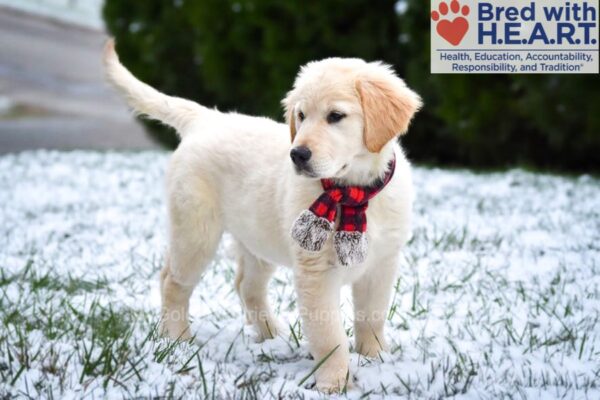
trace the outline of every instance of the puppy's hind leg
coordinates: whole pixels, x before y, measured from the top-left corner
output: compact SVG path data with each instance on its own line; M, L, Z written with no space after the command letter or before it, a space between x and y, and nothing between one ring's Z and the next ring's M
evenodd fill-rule
M247 323L252 324L255 328L258 334L257 341L263 341L274 337L281 333L282 328L272 313L271 308L268 302L267 293L268 283L275 270L274 266L264 261L257 258L248 251L242 244L237 242L238 266L235 283L236 290L242 302Z
M177 176L176 168L169 181L169 199L170 237L169 252L166 265L161 272L161 287L162 307L161 334L174 339L187 339L191 336L189 326L189 300L193 290L207 266L212 260L221 237L223 229L214 188L201 178L190 176Z

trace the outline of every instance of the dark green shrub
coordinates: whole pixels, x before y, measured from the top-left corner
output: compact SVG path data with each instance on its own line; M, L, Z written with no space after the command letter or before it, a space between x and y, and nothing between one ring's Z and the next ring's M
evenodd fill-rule
M165 92L196 100L204 105L281 119L282 113L279 102L291 85L300 65L312 60L335 56L358 56L368 59L385 59L389 62L397 62L398 50L395 42L398 36L397 21L393 13L395 1L385 0L370 2L359 0L340 0L325 2L311 2L268 0L147 1L128 2L116 0L106 0L104 14L108 30L116 37L118 50L123 62L141 79ZM163 129L152 131L159 140L170 145L176 143L173 133Z
M407 10L399 15L396 11L397 1L337 0L322 2L266 0L216 0L132 1L106 0L104 14L108 29L117 39L118 50L125 64L141 79L167 93L193 99L207 106L281 119L280 100L291 85L299 66L308 61L333 56L360 57L369 60L381 59L391 64L424 99L425 107L418 115L411 131L403 140L411 159L429 163L490 167L514 165L576 170L598 170L600 166L600 96L598 75L431 75L429 63L429 1L406 0ZM178 142L173 132L153 124L150 131L162 142L173 148Z

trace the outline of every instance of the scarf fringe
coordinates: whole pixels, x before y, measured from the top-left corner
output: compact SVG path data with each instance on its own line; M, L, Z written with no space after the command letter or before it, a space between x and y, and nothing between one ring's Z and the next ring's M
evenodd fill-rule
M367 236L365 233L357 231L337 231L334 236L334 246L340 263L345 266L357 265L362 263L366 260L368 248L368 241Z
M305 250L315 252L321 251L325 243L329 238L334 229L334 224L330 222L325 218L319 217L309 210L304 210L298 217L292 225L291 234L292 238ZM355 231L336 231L334 237L334 247L340 264L344 266L349 266L362 263L366 260L368 248L368 242L366 233Z
M319 217L309 210L304 210L297 218L293 224L291 230L291 236L302 248L308 251L317 252L321 250L332 232L334 228L334 224L326 219L321 217Z

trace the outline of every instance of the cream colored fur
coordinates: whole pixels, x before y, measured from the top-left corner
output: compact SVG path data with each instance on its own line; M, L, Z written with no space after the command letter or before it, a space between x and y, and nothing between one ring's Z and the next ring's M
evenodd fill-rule
M311 353L317 361L338 347L316 373L317 388L328 393L345 387L349 366L349 347L339 311L340 287L352 284L355 313L355 348L363 355L373 357L386 348L384 324L400 251L409 237L413 194L410 166L395 138L406 131L411 118L420 106L420 99L385 65L354 59L327 59L304 66L284 102L288 126L269 119L211 110L190 101L167 96L137 80L120 64L112 41L106 45L105 62L108 78L126 97L135 111L173 126L183 139L172 157L167 175L170 245L166 264L161 273L163 333L173 338L190 336L188 317L189 297L212 258L223 232L228 231L236 239L238 250L238 269L236 284L248 321L255 326L261 340L283 333L267 301L267 284L276 264L292 267L300 314ZM368 204L368 254L365 263L348 267L338 266L331 237L320 252L309 252L299 248L289 236L292 223L322 192L319 178L329 177L348 184L367 184L383 174L389 161L395 153L397 165L392 181ZM289 155L291 147L307 145L313 153L310 164L315 174L306 176L296 173ZM334 109L347 115L336 124L326 123L327 114ZM297 116L301 111L305 117L302 122Z

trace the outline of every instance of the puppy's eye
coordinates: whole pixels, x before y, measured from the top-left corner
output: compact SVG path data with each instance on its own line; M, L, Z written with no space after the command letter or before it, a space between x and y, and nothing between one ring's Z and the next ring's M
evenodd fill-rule
M337 111L331 111L327 116L327 122L330 124L336 123L343 119L346 115Z
M299 112L298 113L298 118L301 123L305 118L305 116L303 112L301 111Z

